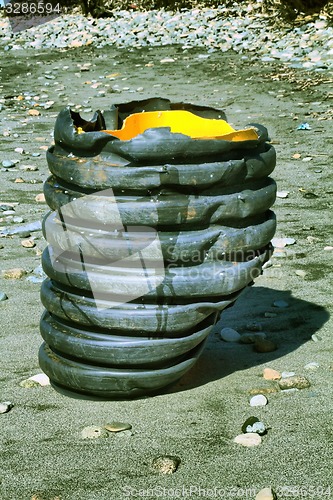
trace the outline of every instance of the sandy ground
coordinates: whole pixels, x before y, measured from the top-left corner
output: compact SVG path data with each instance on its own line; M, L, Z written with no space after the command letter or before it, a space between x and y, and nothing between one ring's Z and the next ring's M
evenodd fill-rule
M267 125L278 155L278 162L274 175L280 191L289 191L288 199L277 198L275 206L278 222L277 237L294 237L297 243L286 248L284 256L272 257L273 264L221 319L216 331L224 325L246 333L250 322L260 323L268 337L279 345L275 353L255 354L251 345L225 343L213 332L202 356L196 366L170 390L157 396L130 401L102 402L73 399L60 394L51 387L24 388L19 385L22 380L40 372L37 355L41 340L38 325L42 310L39 298L39 284L30 283L24 278L17 280L0 279L0 288L10 299L1 303L0 351L1 355L0 400L14 402L13 410L0 416L0 500L114 500L126 498L253 498L262 487L274 486L280 499L295 498L333 499L333 486L331 477L333 440L331 418L333 408L332 363L332 252L324 248L333 244L332 209L332 81L327 73L292 73L284 67L254 63L239 56L214 53L207 59L202 51L165 48L130 52L111 48L98 51L89 48L55 52L13 52L2 55L2 94L7 98L1 112L1 161L5 159L20 159L20 164L38 165L39 171L25 172L18 168L0 172L1 202L20 202L15 211L28 222L40 219L47 210L46 204L36 204L35 198L48 174L43 146L50 144L55 116L66 103L81 104L96 109L141 97L160 96L223 108L232 124L238 128L252 121ZM251 390L277 387L276 383L265 381L261 374L265 367L294 372L309 379L312 387L287 394L278 390L268 394L269 404L262 408L250 408L249 401ZM22 248L19 237L0 238L1 269L19 267L31 272L40 262L35 249ZM245 448L233 442L246 418L252 415L259 417L269 428L259 447ZM132 423L132 435L116 434L105 439L83 440L80 432L85 426L102 425L114 420ZM41 116L29 116L23 101L10 99L25 92L38 94L41 101L55 101L50 110L41 109ZM165 454L177 455L182 461L174 475L159 475L151 466L154 457ZM279 310L271 306L275 300L286 300L290 307ZM30 153L41 152L40 158L13 152L18 146ZM77 64L92 62L89 72L80 72ZM311 372L303 367L312 361L320 366ZM309 122L311 130L295 130L302 122ZM167 64L159 63L166 56L176 60ZM39 249L46 245L37 232ZM277 312L277 317L267 318L265 312ZM22 177L26 183L14 183L16 177ZM303 277L296 274L299 269L307 273ZM94 89L94 80L103 84ZM116 84L121 92L111 91ZM11 136L2 136L10 128Z

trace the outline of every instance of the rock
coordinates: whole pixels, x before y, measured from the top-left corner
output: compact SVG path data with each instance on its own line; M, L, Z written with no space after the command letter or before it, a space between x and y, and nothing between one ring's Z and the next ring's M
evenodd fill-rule
M16 163L11 160L3 160L2 162L2 166L5 168L11 168L15 167Z
M269 340L265 339L256 340L256 341L254 345L254 350L259 353L265 353L272 352L276 350L277 350L277 345L273 342Z
M246 433L246 430L248 426L252 426L255 423L259 422L259 418L258 418L254 416L251 416L246 419L246 421L242 424L241 429L242 433Z
M297 389L304 389L310 387L311 385L309 381L306 377L302 376L298 376L296 375L289 377L283 378L278 382L281 389L281 390L292 389L296 388Z
M26 380L29 380L35 382L39 385L43 387L45 386L49 386L50 385L50 381L49 377L45 374L44 373L40 373L30 377Z
M251 322L246 325L246 329L253 332L261 332L263 328L262 324L257 322Z
M325 246L324 249L324 251L332 251L333 250L333 246Z
M0 291L0 302L7 300L8 300L8 295L7 297L6 293Z
M102 427L94 426L87 426L81 431L81 435L82 439L91 439L106 438L110 435L109 434L106 429Z
M269 312L265 312L264 315L264 317L269 318L273 318L277 317L277 313L271 312L267 311Z
M241 335L235 330L231 328L227 327L226 327L222 329L220 333L220 338L226 342L237 342L241 339Z
M22 381L21 381L19 385L24 388L35 388L39 386L39 384L32 380L26 379Z
M8 413L13 407L14 406L13 403L7 401L5 402L1 402L0 405L0 414Z
M240 340L241 343L246 344L253 344L258 340L264 339L266 338L266 334L263 332L259 332L255 333L250 333L242 334Z
M111 422L113 423L107 424L103 427L108 431L111 432L116 433L132 429L132 425L128 423L116 422Z
M295 271L295 274L300 277L304 278L307 275L306 271L302 270L299 270L299 269Z
M22 240L21 243L22 247L27 248L32 248L36 246L36 244L33 239L25 239L27 240Z
M296 374L295 372L291 372L283 371L281 374L281 378L287 378L295 376Z
M276 370L269 368L264 368L263 373L263 378L266 380L280 380L281 378L281 373Z
M181 462L180 458L175 456L166 455L164 456L155 457L152 463L152 467L159 472L163 474L172 474L176 472Z
M262 441L262 439L260 435L256 433L247 433L245 434L241 434L237 436L234 438L234 442L243 446L248 447L252 447L260 445Z
M273 246L279 248L283 248L289 245L292 245L296 243L296 240L293 238L273 238L271 242Z
M165 59L161 59L160 62L162 64L172 63L175 62L175 59L171 58L163 58Z
M13 222L16 223L20 223L24 222L24 218L19 216L15 216L14 218L13 216Z
M28 115L33 116L39 116L40 114L40 112L36 109L32 109L28 110Z
M269 487L268 488L264 488L258 492L255 498L255 500L276 500L277 498L275 493L273 489Z
M277 195L276 193L277 198L280 198L284 199L288 197L289 193L288 191L277 191Z
M316 370L320 367L319 363L315 362L311 362L307 364L304 367L304 369L309 370Z
M21 154L21 155L25 154L25 152L24 148L20 147L18 147L14 149L15 152Z
M38 167L35 165L22 165L18 168L20 168L20 170L27 171L38 171Z
M39 203L45 203L45 197L44 193L40 193L35 197L35 201Z
M261 394L260 394L253 396L250 400L250 405L251 407L255 407L266 406L268 402L267 398L263 395Z
M2 271L2 276L6 279L19 279L23 277L23 276L27 274L25 270L21 268L13 268L11 269L10 269Z
M283 300L278 300L273 302L273 306L277 308L285 308L289 307L289 303Z
M317 334L313 334L311 337L311 338L314 342L318 342L322 341L322 338Z
M251 425L248 425L246 428L246 433L256 433L260 435L264 435L267 431L266 427L264 423L260 421L256 422Z

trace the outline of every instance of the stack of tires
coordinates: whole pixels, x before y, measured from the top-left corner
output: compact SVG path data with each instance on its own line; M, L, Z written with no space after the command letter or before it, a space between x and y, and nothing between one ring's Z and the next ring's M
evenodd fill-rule
M276 163L275 149L268 143L267 129L255 123L256 138L240 141L205 138L195 139L164 127L150 128L129 140L122 140L104 131L120 129L129 115L148 111L184 110L194 115L212 120L226 120L221 110L155 98L147 100L115 105L108 111L96 113L91 121L86 121L78 114L67 108L60 112L55 125L55 145L48 150L47 159L51 175L44 185L45 197L51 211L44 220L43 231L49 244L42 256L43 267L48 277L42 285L41 298L46 310L41 318L41 333L44 341L39 354L40 365L55 386L64 390L106 398L129 397L152 393L174 382L193 366L203 349L206 339L220 312L234 302L244 288L258 276L271 251L270 241L274 234L276 225L274 213L269 210L275 200L276 186L270 175Z

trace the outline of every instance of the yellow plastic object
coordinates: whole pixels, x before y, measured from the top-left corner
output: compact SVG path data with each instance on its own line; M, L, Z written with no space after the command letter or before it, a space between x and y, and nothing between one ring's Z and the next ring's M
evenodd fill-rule
M170 127L172 133L180 133L189 136L194 139L215 139L231 141L239 141L254 140L258 139L258 134L254 128L236 131L225 120L209 119L200 117L188 111L176 110L170 110L166 111L159 111L136 113L129 115L124 121L122 128L118 130L106 130L103 131L124 141L132 139L146 130L151 128Z

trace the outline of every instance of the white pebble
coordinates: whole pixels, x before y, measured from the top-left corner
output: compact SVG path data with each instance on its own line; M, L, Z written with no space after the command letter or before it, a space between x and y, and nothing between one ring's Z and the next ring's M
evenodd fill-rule
M320 366L320 364L316 362L311 362L307 364L304 367L304 369L309 370L317 370Z
M263 488L263 489L259 491L255 498L255 500L275 500L276 498L276 496L272 488Z
M276 197L277 196L279 198L287 198L289 194L289 192L287 191L277 191Z
M8 401L0 403L0 414L8 413L14 405L11 402Z
M237 436L234 438L234 442L243 446L247 447L251 447L260 445L262 441L262 439L260 435L256 433L247 433L245 434L241 434Z
M237 331L231 328L227 327L226 327L222 329L220 333L220 338L226 342L237 342L240 340L241 336Z
M45 374L44 373L40 373L28 378L28 380L31 380L37 383L41 386L46 386L50 385L50 381L49 377Z
M281 373L281 378L286 378L291 377L296 375L296 373L294 372L289 372L285 371Z
M268 402L267 398L263 395L261 394L260 394L253 396L250 400L250 405L251 407L255 407L266 406Z

